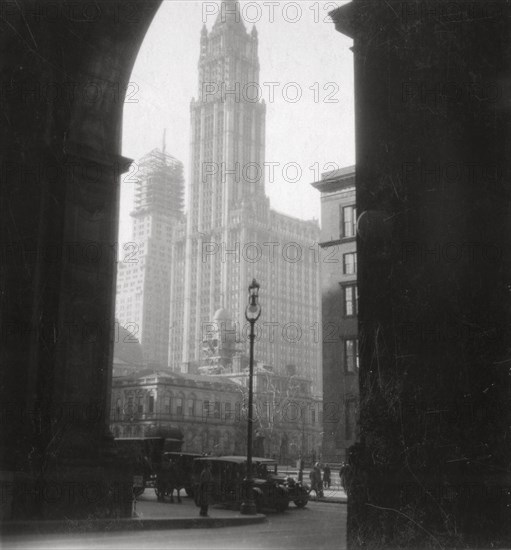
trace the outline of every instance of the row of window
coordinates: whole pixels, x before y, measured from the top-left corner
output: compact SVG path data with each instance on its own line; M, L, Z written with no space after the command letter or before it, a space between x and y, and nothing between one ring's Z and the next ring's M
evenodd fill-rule
M201 417L204 419L210 418L228 421L237 418L239 419L241 415L242 404L237 402L234 407L231 402L224 402L222 408L222 403L218 401L214 401L204 400L202 404L202 413ZM135 403L129 399L123 407L120 397L117 399L115 409L115 418L120 419L123 414L155 414L155 399L154 395L150 394L145 402L142 397L137 397ZM175 417L185 417L185 401L182 397L174 398L175 402ZM191 417L196 417L196 407L197 401L193 399L186 400L187 407L186 416ZM271 403L267 402L263 404L256 403L255 406L259 408L261 413L270 417L272 408ZM297 413L294 409L302 411L298 405L290 402L288 414L290 420L296 420ZM167 395L164 399L164 413L171 414L171 398ZM310 410L310 423L315 424L317 419L316 410L312 407ZM321 411L319 414L321 420ZM300 412L300 415L305 413Z

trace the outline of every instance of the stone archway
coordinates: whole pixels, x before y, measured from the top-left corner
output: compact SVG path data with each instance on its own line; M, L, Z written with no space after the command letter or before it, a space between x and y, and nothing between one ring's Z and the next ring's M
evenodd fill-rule
M2 274L1 325L10 329L2 338L2 363L10 367L2 370L0 390L8 421L2 424L0 465L4 481L14 487L12 501L3 504L3 518L55 518L95 514L99 505L75 498L44 500L42 491L34 490L30 499L21 497L16 487L49 484L100 485L107 494L114 480L118 485L118 498L107 505L129 515L125 478L113 472L108 425L114 315L119 176L131 162L120 155L123 100L132 67L146 31L161 1L70 3L58 0L46 4L31 0L21 4L3 4L0 44L4 57L2 72L5 93L2 98L9 122L3 129L3 145L0 230L4 242L2 263L8 270ZM99 415L90 415L91 409L102 411Z
M510 63L508 6L497 2L459 2L460 17L443 21L419 9L421 2L402 2L405 12L396 12L396 3L355 0L336 14L336 27L354 36L357 107L357 203L369 212L366 239L359 242L360 317L367 343L361 352L362 407L361 446L352 449L353 493L348 520L350 546L394 546L425 541L423 527L414 519L415 532L400 507L434 532L443 529L445 544L482 546L511 540L507 494L493 494L488 488L509 487L509 379L503 365L509 365L509 291L510 239L507 182L509 170L509 112L504 97L481 96L481 84L493 84L485 92L506 92ZM55 0L50 3L28 0L23 3L3 3L0 21L4 111L0 230L3 241L0 304L2 334L0 387L3 418L0 455L2 482L11 489L12 501L2 501L2 518L82 517L98 511L92 502L63 500L44 502L44 483L112 486L112 478L121 485L128 477L112 477L112 463L108 457L108 419L115 266L110 248L117 231L118 176L129 161L120 157L121 97L142 39L159 5L159 0L77 3ZM443 426L440 434L421 440L421 418L438 399L460 417L466 405L482 412L473 426L469 419ZM487 239L503 253L493 266L485 256L464 255L454 266L447 266L445 234L464 247ZM450 483L460 489L449 507L446 525L430 495ZM485 168L453 183L443 171L435 180L434 169L454 166ZM423 337L439 326L459 330L462 337L443 339L434 332L433 343ZM129 515L128 500L108 503ZM90 411L98 405L103 412L98 422ZM412 163L415 173L403 172L403 162ZM391 243L381 242L390 224ZM403 427L400 406L409 406ZM429 8L454 3L422 2ZM414 333L399 331L412 321ZM491 5L494 14L485 14L483 5ZM425 484L416 484L418 467ZM378 369L371 369L373 356L378 358ZM483 18L469 12L481 8Z

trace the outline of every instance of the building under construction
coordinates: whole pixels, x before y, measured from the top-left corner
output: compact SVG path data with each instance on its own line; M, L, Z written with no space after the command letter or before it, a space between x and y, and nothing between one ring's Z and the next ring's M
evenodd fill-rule
M124 243L119 262L117 280L116 316L121 324L135 336L142 345L145 364L156 364L164 367L168 366L170 289L170 273L172 266L172 247L173 233L177 224L183 220L184 198L184 189L183 166L181 162L165 152L165 146L161 149L154 149L136 162L134 208L131 214L133 221L132 242Z

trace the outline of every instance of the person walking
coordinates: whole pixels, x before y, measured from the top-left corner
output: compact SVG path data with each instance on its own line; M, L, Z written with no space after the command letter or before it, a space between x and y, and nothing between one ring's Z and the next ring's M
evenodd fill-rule
M208 461L206 461L203 469L200 475L199 492L200 516L208 517L209 495L212 480L211 467L211 463Z
M323 471L323 486L326 488L330 488L331 482L331 472L330 467L326 464Z
M310 470L309 475L310 483L310 487L309 494L313 491L315 491L316 492L316 496L317 498L317 488L316 483L315 472L314 468Z
M319 462L316 462L314 467L316 483L317 483L316 494L321 498L324 496L323 491L323 484L320 465Z
M309 476L311 483L311 487L310 492L314 491L316 494L316 498L323 497L322 484L321 475L321 471L319 467L319 463L316 463L311 471L310 470Z
M348 480L348 479L350 471L350 467L347 463L343 462L339 472L340 476L341 485L345 493L346 492L347 494Z

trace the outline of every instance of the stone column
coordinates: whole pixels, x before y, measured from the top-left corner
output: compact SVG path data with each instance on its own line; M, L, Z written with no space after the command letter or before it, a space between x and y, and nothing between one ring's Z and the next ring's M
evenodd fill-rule
M69 5L64 1L57 0L50 5L30 0L21 5L9 4L2 11L3 28L0 37L0 49L5 53L1 70L3 110L8 120L2 130L0 198L0 448L0 472L3 519L37 519L124 516L131 514L131 477L123 461L117 462L108 428L113 341L119 177L130 161L119 156L123 101L136 53L159 2L151 0L127 4L119 2Z
M511 219L509 179L511 156L509 90L511 64L509 10L504 2L371 2L356 0L332 13L339 31L354 37L357 165L359 325L360 343L360 442L350 449L348 485L348 539L350 548L487 547L511 543L510 406Z
M5 330L2 344L6 368L3 375L2 462L2 468L12 474L12 507L5 517L28 518L75 517L120 505L118 490L128 490L115 466L109 424L111 373L113 349L114 304L117 249L119 175L131 162L127 159L105 155L68 144L65 154L57 158L49 150L27 163L13 155L10 162L9 180L14 192L5 198L3 264L5 271L2 311Z

